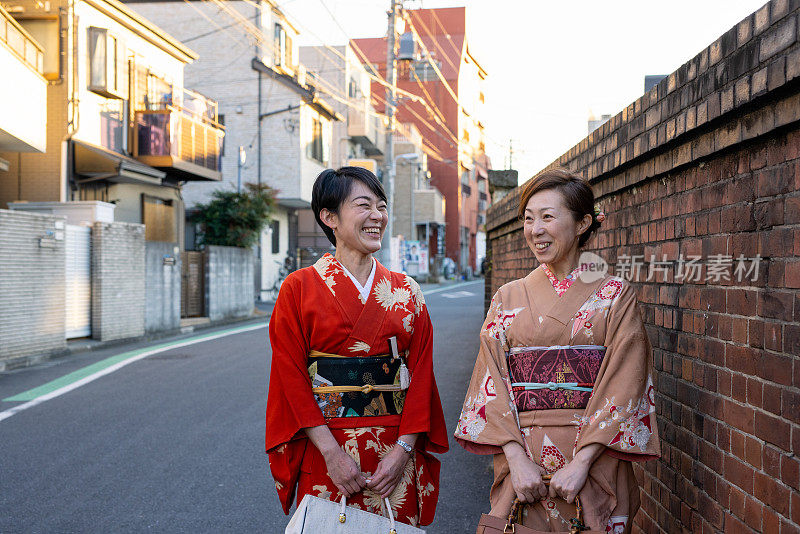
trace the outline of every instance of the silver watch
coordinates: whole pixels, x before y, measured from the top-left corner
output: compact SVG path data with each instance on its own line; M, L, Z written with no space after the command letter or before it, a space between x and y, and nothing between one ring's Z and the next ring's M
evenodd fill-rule
M404 452L411 454L413 447L409 444L402 440L399 439L395 442L399 445L406 451Z

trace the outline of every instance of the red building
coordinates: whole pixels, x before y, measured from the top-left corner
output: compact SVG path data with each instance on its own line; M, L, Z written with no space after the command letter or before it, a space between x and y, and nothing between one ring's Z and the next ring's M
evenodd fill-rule
M414 123L423 136L432 183L445 196L445 239L437 238L441 246L437 247L436 236L431 237L430 250L442 253L456 262L462 272L473 272L479 270L485 236L484 230L485 212L489 202L486 170L492 167L484 149L484 124L482 118L486 72L470 53L466 38L466 8L405 10L405 32L400 36L398 50L398 121ZM353 39L352 44L364 54L368 63L385 79L387 48L386 38ZM371 91L376 110L385 111L386 86L373 80ZM403 92L413 94L420 98L409 96Z

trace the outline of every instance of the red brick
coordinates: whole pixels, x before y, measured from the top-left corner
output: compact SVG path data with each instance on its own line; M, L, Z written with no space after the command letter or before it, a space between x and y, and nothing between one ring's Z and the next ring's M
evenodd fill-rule
M748 322L748 343L751 347L758 348L764 348L764 324L761 320L755 319L750 319Z
M789 510L790 490L781 484L773 478L762 473L755 473L754 480L754 490L753 495L758 499L772 508L781 515L788 516Z
M796 356L800 356L800 326L796 325L785 325L783 333L784 337L783 347L786 353L795 355ZM797 303L800 304L800 294L798 294L798 299Z
M762 463L763 445L760 441L748 436L745 439L745 459L749 464L758 469L761 469Z
M731 401L724 401L724 421L733 427L741 430L752 435L754 431L755 423L754 411L752 407L745 405L740 405Z
M740 517L744 517L745 503L745 499L746 495L742 491L735 487L730 487L730 501L729 508L732 513Z
M740 344L748 344L748 323L747 319L743 318L731 318L731 328L732 342Z
M744 376L737 373L732 376L732 397L733 399L742 403L747 403L747 378Z
M776 353L766 351L761 353L761 359L757 362L758 374L765 379L782 385L789 386L792 384L792 377L791 373L792 367L792 358Z
M731 392L731 372L721 369L717 372L718 388L718 392L723 395L730 396Z
M783 388L781 392L782 400L782 415L786 418L795 423L800 424L800 392L787 388Z
M725 366L732 371L739 372L748 375L755 375L760 358L760 351L744 346L725 345Z
M747 402L755 407L762 407L762 383L758 379L752 378L747 378Z
M732 456L725 457L725 479L737 486L744 492L748 494L752 494L754 481L754 470L748 465L738 460Z
M791 520L796 523L800 523L800 495L796 492L792 491L790 499L791 501L790 505L791 509Z
M763 507L762 528L761 532L768 533L774 533L779 532L779 528L780 520L778 515L772 510L768 507Z
M755 435L760 438L786 451L790 450L790 435L791 428L789 424L783 420L773 416L760 412L755 412Z
M758 314L763 317L772 318L783 320L787 320L787 314L791 314L793 297L792 293L766 290L760 293L759 298L759 303Z
M782 482L800 491L800 459L795 456L781 455L781 473L780 478Z
M761 406L765 410L779 416L781 415L781 401L782 403L781 394L781 388L769 383L765 383L763 386L763 398Z
M762 458L763 464L763 471L768 475L776 478L780 477L781 451L770 445L765 445L763 448L763 454Z
M730 451L733 455L742 460L745 460L745 435L738 431L732 430L731 432Z
M786 197L784 205L784 224L793 224L800 223L800 196L795 196L791 197Z
M751 497L746 495L745 502L745 510L744 519L746 524L756 531L761 531L763 511L764 506Z
M782 342L782 324L774 322L766 322L762 324L764 329L763 335L764 341L764 348L776 351L780 351L783 349Z
M784 266L785 270L784 274L785 286L788 288L800 288L800 262L787 262Z
M735 288L726 289L726 313L735 315L748 316L752 316L753 312L756 308L758 300L758 292L754 290Z
M745 526L738 518L728 513L725 517L725 534L751 534L752 530Z

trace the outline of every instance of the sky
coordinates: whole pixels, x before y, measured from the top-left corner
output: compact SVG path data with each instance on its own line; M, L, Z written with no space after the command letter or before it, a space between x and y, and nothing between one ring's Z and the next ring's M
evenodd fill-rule
M765 0L593 0L405 0L407 9L467 6L467 41L471 52L487 71L485 122L488 153L495 168L509 168L509 139L513 147L511 166L519 171L520 183L525 181L586 137L588 116L614 115L643 94L645 75L671 73L748 15L764 5ZM390 0L278 0L279 5L300 30L299 45L344 44L348 38L385 36Z

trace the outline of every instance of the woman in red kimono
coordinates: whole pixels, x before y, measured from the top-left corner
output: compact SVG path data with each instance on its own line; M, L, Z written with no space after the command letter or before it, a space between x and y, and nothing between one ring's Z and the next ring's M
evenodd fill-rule
M385 193L374 174L356 166L321 172L313 187L312 206L316 219L336 249L335 255L326 254L312 266L292 273L284 280L268 326L273 355L266 415L266 451L281 503L287 515L295 495L298 503L306 493L338 502L345 495L348 504L376 513L383 513L384 498L388 498L397 520L413 525L427 525L433 521L438 493L439 461L429 453L446 453L448 446L443 414L432 367L432 326L419 285L406 275L389 271L371 256L379 250L388 218Z
M471 452L494 455L494 482L490 491L491 515L506 518L515 498L525 503L523 525L542 531L570 531L576 495L580 497L586 524L593 530L628 534L639 505L639 488L630 463L657 458L660 452L655 410L651 351L633 289L623 280L592 268L602 262L587 262L579 251L605 217L594 212L594 198L590 187L582 178L565 171L550 169L529 182L521 196L520 209L525 240L541 265L524 278L505 284L496 292L480 335L480 349L455 436L461 445ZM543 483L543 475L553 476L549 488Z

